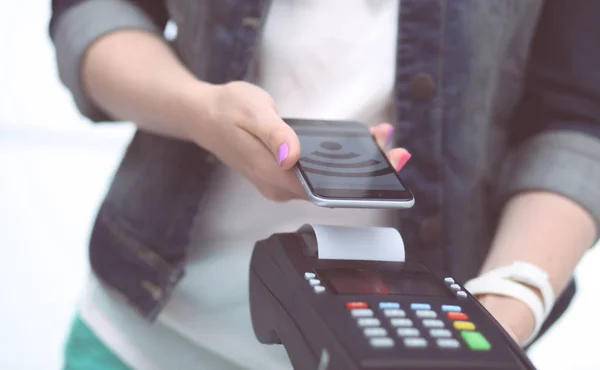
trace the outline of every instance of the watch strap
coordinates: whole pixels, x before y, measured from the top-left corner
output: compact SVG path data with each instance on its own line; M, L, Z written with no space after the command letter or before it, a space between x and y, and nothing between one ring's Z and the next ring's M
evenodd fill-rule
M525 346L531 342L539 332L545 319L545 312L543 303L539 296L529 288L515 281L509 280L493 274L485 274L467 282L464 286L472 295L492 294L511 297L520 301L529 307L533 314L535 322L534 329L532 333L523 344Z
M523 261L516 261L513 264L495 269L485 273L484 275L497 276L501 278L512 280L517 282L537 289L541 294L544 307L544 318L547 318L551 311L555 303L555 294L546 272L537 266Z

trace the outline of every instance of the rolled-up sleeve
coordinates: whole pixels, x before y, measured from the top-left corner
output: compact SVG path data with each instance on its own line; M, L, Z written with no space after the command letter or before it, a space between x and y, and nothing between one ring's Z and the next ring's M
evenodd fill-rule
M516 113L512 129L514 148L507 159L501 182L501 192L504 200L516 193L532 190L548 191L560 194L576 202L590 213L596 221L597 232L600 231L600 44L597 39L600 34L600 1L587 2L579 1L569 2L551 1L546 3L533 44L522 102Z
M87 98L82 86L81 77L81 64L87 50L96 40L105 35L118 30L127 29L142 30L156 34L161 34L167 20L167 14L166 9L162 1L145 0L139 1L115 0L54 0L52 4L52 16L50 22L50 35L55 47L56 59L60 80L71 92L76 105L82 114L94 121L106 121L110 119Z

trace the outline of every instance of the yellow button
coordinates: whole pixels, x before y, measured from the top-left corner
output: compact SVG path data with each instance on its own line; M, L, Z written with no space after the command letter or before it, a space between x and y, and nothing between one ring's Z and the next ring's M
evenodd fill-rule
M475 330L475 326L472 322L464 321L455 321L454 324L455 329L460 330L472 331Z

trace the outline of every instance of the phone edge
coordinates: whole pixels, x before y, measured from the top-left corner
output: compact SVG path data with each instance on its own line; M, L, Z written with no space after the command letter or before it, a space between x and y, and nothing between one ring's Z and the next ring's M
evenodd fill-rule
M410 200L396 201L359 200L335 199L326 199L318 196L311 190L298 167L294 166L294 171L307 195L309 201L314 204L321 207L332 208L378 209L409 209L415 206L415 198L411 191L412 198Z

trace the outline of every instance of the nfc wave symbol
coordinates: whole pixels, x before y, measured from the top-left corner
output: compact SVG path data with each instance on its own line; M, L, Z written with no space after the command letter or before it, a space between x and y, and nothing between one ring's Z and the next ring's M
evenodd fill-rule
M328 176L357 178L358 177L374 177L381 176L393 173L393 169L388 164L376 159L370 159L361 161L347 162L345 160L351 160L362 156L356 152L338 153L342 148L342 144L331 141L325 141L320 143L320 147L327 152L318 150L311 153L311 157L301 157L302 167L305 172ZM384 167L380 169L374 170L360 171L368 167L372 168L384 163ZM328 168L326 169L319 169L305 166L309 164ZM319 159L319 158L328 159L340 160L340 162L332 162ZM335 171L335 169L353 170L347 172Z

